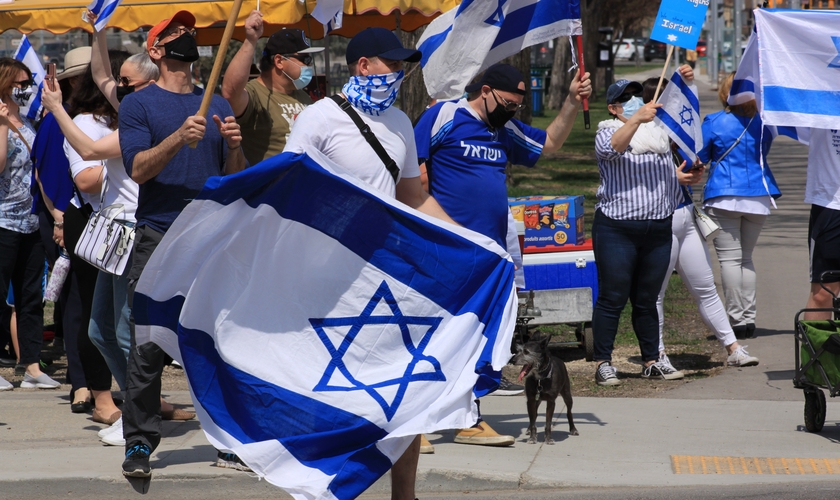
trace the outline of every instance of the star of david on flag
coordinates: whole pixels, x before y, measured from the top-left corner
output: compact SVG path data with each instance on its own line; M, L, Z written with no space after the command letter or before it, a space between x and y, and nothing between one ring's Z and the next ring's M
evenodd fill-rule
M501 369L507 363L517 307L513 264L507 252L486 236L427 217L376 191L315 151L302 155L283 153L232 176L211 178L197 198L182 212L153 253L137 285L134 302L137 344L154 341L184 367L196 411L211 445L237 454L255 473L300 499L355 499L388 470L418 434L446 428L469 428L478 416L473 399L497 388Z
M657 101L663 105L656 110L655 121L665 128L670 138L685 152L689 155L692 162L696 161L696 154L703 145L701 124L694 118L699 116L699 102L697 86L693 83L688 84L682 77L676 70Z

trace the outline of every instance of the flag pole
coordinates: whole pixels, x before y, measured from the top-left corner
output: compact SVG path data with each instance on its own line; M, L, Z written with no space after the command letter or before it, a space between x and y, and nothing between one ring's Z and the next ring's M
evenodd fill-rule
M584 64L584 57L582 41L582 35L575 35L576 46L578 54L579 76L579 81L583 81L585 71ZM589 99L586 97L582 99L584 122L585 129L590 129Z
M660 91L664 77L670 62L670 60L674 51L675 47L674 45L669 45L669 48L665 63L653 98L653 102L656 102L659 96Z
M218 82L227 49L241 8L242 0L234 0L233 5L226 24L215 61L208 81L205 87L201 104L197 116L206 117L214 94L214 90ZM197 147L197 141L189 144L191 148Z

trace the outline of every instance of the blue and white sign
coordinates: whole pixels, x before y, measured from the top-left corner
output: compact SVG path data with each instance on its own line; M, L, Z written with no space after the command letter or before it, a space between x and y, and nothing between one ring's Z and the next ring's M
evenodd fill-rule
M696 49L699 38L709 4L709 0L662 0L651 36L651 39L691 50Z

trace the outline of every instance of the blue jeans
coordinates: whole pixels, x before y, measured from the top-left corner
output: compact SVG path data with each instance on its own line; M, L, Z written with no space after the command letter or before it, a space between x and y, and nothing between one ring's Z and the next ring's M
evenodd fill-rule
M128 358L130 351L131 338L129 318L130 310L128 303L128 273L131 267L130 261L121 277L100 270L97 278L88 333L91 341L101 353L121 390L125 390L126 383Z
M668 271L672 240L672 218L657 220L619 220L611 219L596 211L592 229L593 248L598 270L599 293L593 314L594 361L610 361L621 313L629 299L632 305L632 324L639 343L643 362L655 360L659 357L659 329L656 304L658 293Z

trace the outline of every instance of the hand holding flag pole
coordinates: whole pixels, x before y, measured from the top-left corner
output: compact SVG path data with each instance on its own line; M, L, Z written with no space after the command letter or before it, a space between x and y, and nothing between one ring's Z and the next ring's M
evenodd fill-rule
M221 71L227 49L241 8L242 0L235 0L228 18L210 76L205 88L201 104L197 116L206 117ZM190 148L196 148L197 142L189 143Z
M580 80L582 83L585 72L582 39L582 35L575 35L574 38L575 38L578 55L579 75ZM582 99L584 122L585 129L590 129L589 99L587 96Z

